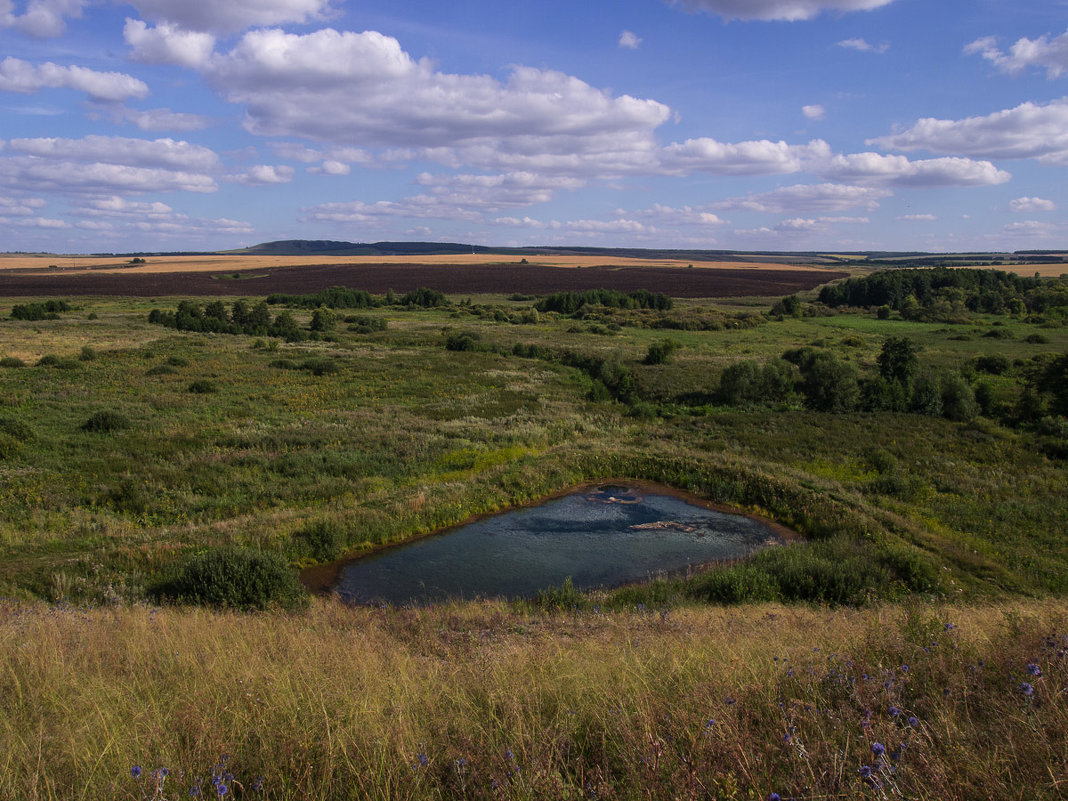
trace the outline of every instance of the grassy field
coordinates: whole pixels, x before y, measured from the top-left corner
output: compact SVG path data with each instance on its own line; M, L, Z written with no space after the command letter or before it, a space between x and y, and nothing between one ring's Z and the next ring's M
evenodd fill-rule
M1049 449L1052 435L993 414L961 422L910 412L812 412L798 398L769 406L728 406L715 401L723 370L744 359L766 362L805 345L835 354L865 377L874 375L887 337L909 337L924 371L958 371L988 383L1003 409L1017 401L1034 357L1068 351L1068 327L979 314L955 324L911 322L864 313L776 318L767 299L677 303L669 316L686 328L664 329L647 313L602 311L579 319L531 311L531 302L487 295L428 310L392 306L347 312L317 341L175 331L146 321L152 309L174 310L177 300L77 299L54 320L8 320L14 300L0 301L0 597L0 708L0 798L179 798L221 776L237 797L328 798L782 798L1061 798L1068 794L1065 698L1068 571L1068 469ZM579 597L557 589L537 603L480 602L422 610L350 609L320 598L304 611L248 614L153 606L152 586L191 554L230 544L273 552L297 568L396 542L589 480L615 476L656 480L793 527L804 541L724 569ZM629 403L612 399L586 363L622 366L634 384ZM813 602L811 606L748 604L722 609L706 603L756 597ZM1004 372L972 375L975 359L1003 355ZM649 348L670 338L678 345L668 360L647 365ZM104 430L86 424L101 412L118 422ZM445 348L466 334L470 349ZM313 314L292 309L302 328Z

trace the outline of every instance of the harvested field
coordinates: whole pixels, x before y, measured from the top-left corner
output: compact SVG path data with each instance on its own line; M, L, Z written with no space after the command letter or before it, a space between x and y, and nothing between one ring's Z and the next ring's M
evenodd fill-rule
M545 293L603 288L630 291L645 289L680 297L779 296L810 289L835 279L848 277L848 273L816 269L755 267L708 269L643 266L593 266L580 269L533 264L407 264L379 261L375 263L264 267L242 270L149 273L131 270L98 273L55 271L26 273L0 270L0 297L60 296L260 296L272 293L311 293L333 286L344 286L381 294L391 289L399 293L425 286L451 294Z

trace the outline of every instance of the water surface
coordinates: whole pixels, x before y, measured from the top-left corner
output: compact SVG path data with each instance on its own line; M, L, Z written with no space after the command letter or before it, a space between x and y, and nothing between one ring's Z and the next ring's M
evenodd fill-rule
M569 576L580 590L615 586L716 561L740 558L783 540L765 523L744 516L713 510L673 495L634 486L604 485L569 494L538 505L493 515L439 534L370 555L343 566L335 589L344 599L358 603L420 604L448 599L490 597L517 598L534 596L539 589L559 585Z

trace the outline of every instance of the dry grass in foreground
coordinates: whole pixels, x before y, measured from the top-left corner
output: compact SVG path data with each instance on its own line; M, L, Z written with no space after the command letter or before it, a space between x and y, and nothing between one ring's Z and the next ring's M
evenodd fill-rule
M183 798L191 794L272 799L424 798L770 798L804 798L1063 799L1068 788L1068 602L1055 601L968 608L922 605L841 611L773 606L544 616L493 603L414 610L352 609L323 600L301 615L236 615L199 610L79 609L5 602L0 616L0 799L100 799Z

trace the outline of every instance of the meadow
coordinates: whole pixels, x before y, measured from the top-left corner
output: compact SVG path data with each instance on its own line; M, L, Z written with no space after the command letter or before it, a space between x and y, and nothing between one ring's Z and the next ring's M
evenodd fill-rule
M766 798L771 797L1060 798L1068 786L1065 714L1068 485L1057 396L1031 395L1037 371L1068 350L1068 329L1056 315L966 313L946 323L852 308L836 313L807 302L783 315L773 299L677 300L669 312L601 307L572 315L534 309L537 298L498 295L353 310L271 306L292 319L301 336L201 333L149 323L150 313L174 312L180 299L74 298L51 319L9 319L11 309L34 299L0 300L0 663L1 798L175 798L200 793L273 798ZM192 557L231 546L276 555L295 571L381 547L589 481L612 476L659 481L793 528L802 540L742 563L585 595L554 587L528 602L481 601L420 610L350 609L322 597L288 611L241 612L161 604L157 588ZM875 388L887 340L912 342L921 375L959 376L986 405L959 420L903 408L821 411L794 388L772 403L723 400L723 376L738 362L777 363L787 351L826 352ZM1044 408L1024 416L1027 398Z

